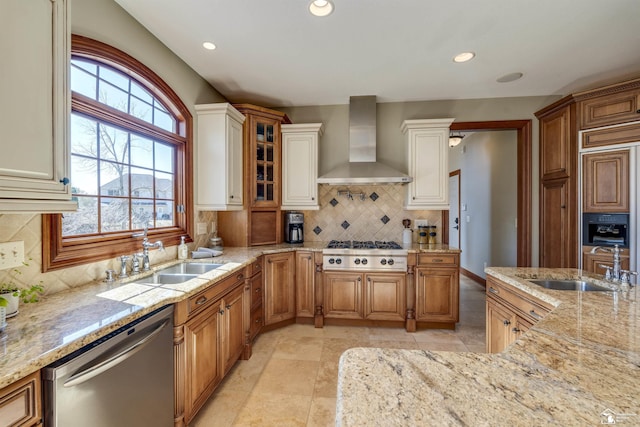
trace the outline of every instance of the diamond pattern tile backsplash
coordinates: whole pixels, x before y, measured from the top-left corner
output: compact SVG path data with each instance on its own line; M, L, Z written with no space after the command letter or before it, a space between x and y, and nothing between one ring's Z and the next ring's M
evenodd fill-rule
M415 228L415 219L427 219L430 225L437 225L437 242L441 242L441 211L425 211L403 210L406 191L406 185L398 184L349 186L348 190L354 197L350 198L344 195L338 195L339 190L342 194L347 191L347 186L319 185L320 210L316 211L304 211L304 241L355 240L391 240L401 243L403 226L401 221L407 218L412 220L411 228ZM365 194L364 201L359 196L360 192ZM414 242L418 233L414 232Z

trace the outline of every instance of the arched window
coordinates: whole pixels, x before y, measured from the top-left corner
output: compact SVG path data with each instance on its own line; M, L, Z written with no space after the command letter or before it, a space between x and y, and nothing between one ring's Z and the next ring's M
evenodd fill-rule
M179 236L190 233L191 199L191 116L177 95L152 71L130 56L108 45L80 36L72 36L70 77L72 94L70 128L71 185L73 197L78 203L79 211L62 215L44 215L43 220L43 271L81 264L133 253L141 249L141 239L131 236L147 227L150 238L162 240L165 245L178 244Z

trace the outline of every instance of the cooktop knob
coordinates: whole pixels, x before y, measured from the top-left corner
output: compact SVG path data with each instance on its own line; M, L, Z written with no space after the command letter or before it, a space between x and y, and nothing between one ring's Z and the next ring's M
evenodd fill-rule
M354 261L355 264L358 265L360 264L361 260L359 258L355 258Z
M387 262L386 259L385 260L384 258L380 260L380 262L382 265L386 265Z
M362 262L363 265L366 265L368 262L366 258L363 258L361 262Z
M390 259L387 261L388 265L392 265L394 264L394 260L392 259Z
M342 259L339 258L335 260L336 264L340 264L342 263Z
M335 262L336 261L332 258L331 258L328 260L329 264L334 264Z

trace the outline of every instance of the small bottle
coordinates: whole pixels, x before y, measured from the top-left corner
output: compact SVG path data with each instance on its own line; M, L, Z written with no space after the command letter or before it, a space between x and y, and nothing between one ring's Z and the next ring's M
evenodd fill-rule
M185 236L181 236L181 242L179 246L178 247L178 259L183 260L187 259L188 255L188 247L186 243L185 242Z

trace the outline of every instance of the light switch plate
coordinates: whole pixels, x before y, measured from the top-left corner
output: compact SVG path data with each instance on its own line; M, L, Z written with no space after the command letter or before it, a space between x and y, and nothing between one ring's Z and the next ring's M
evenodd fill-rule
M0 270L12 268L22 266L24 261L24 241L16 241L14 242L6 242L0 243Z
M207 233L207 224L205 223L197 223L197 227L196 232L197 235L202 235Z

